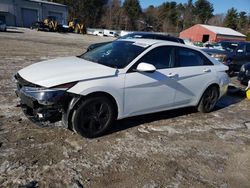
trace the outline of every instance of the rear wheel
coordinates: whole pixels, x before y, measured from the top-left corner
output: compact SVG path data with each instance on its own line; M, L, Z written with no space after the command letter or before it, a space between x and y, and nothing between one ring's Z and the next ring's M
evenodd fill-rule
M214 108L216 104L219 97L219 92L216 86L209 86L211 87L207 88L202 97L198 106L198 111L203 112L201 113L206 113L211 112Z
M72 127L74 131L81 135L85 137L91 138L99 136L105 132L110 125L111 125L115 118L115 109L113 104L107 97L101 96L98 96L94 97L88 98L81 102L78 106L74 111L72 115Z

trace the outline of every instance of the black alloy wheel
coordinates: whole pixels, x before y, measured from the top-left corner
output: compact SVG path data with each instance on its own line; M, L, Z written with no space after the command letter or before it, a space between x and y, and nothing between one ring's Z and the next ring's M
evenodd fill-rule
M113 104L107 97L97 96L98 97L94 97L88 98L80 103L80 104L74 111L72 117L72 127L74 131L81 135L85 137L91 138L99 136L105 132L110 125L111 125L115 118L115 109Z
M211 112L214 108L217 102L219 97L219 93L217 87L213 86L209 86L211 87L207 88L202 97L198 106L198 111L205 113Z

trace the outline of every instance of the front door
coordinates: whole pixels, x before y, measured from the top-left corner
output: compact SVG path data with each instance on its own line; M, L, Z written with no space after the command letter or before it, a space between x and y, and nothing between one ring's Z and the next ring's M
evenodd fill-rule
M161 46L154 49L149 52L145 55L136 63L131 68L126 75L125 79L124 102L124 108L125 116L129 116L143 114L153 112L161 111L168 108L172 107L174 102L175 92L175 82L173 78L176 75L172 75L172 68L174 64L174 47ZM141 62L149 63L156 67L156 71L152 73L146 72L139 72L135 70L137 66Z

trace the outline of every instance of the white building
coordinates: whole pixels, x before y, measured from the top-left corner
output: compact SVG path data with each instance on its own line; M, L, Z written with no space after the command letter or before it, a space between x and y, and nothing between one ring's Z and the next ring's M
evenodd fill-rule
M67 22L68 13L68 9L66 5L50 2L43 0L0 0L0 20L4 21L7 25L11 26L30 27L32 23L36 22L37 21L41 21L47 17L50 16L54 16L60 24L66 24Z

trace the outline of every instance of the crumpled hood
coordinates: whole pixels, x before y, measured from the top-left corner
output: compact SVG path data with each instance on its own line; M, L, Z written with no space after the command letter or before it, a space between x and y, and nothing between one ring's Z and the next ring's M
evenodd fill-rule
M41 62L33 64L27 67L22 69L18 72L21 77L26 80L34 84L39 85L45 87L51 87L71 82L78 81L100 78L110 76L114 76L116 73L116 69L95 63L90 62L77 57L62 57L64 58L59 58Z

